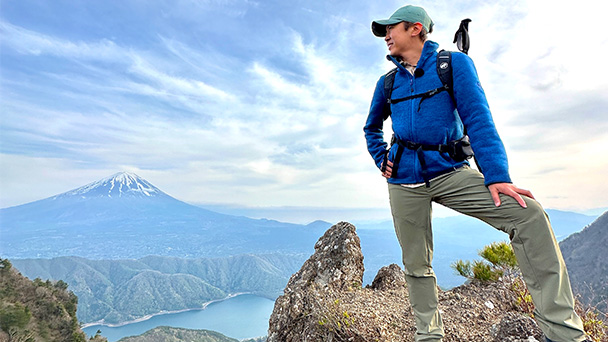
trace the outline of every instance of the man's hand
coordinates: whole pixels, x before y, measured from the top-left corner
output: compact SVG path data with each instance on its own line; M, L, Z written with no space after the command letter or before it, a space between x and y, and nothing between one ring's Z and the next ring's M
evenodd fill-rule
M383 177L387 178L387 179L391 177L392 173L393 162L387 159L386 161L387 163L385 171L382 174Z
M520 195L523 195L528 197L534 199L534 197L530 191L518 188L514 184L508 183L495 183L488 186L490 192L495 204L497 207L501 205L499 194L502 193L512 197L524 208L528 207L527 206L524 200Z

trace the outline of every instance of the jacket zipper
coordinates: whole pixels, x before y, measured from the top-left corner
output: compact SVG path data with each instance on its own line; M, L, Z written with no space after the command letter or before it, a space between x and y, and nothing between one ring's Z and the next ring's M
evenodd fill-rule
M418 139L415 128L416 110L415 99L410 101L410 125L412 141L417 142ZM413 95L415 90L415 77L408 72L410 76L410 95ZM420 166L413 168L414 172L414 179L418 182L419 178L421 178L418 171ZM416 156L416 151L412 156L413 160L412 161L414 165L417 165L418 159Z

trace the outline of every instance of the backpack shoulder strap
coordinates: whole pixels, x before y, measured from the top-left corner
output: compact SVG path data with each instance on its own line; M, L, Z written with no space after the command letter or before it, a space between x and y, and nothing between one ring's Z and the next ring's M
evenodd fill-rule
M438 53L437 62L437 73L442 83L446 89L452 99L454 103L456 103L453 91L453 84L452 61L452 55L450 51L442 50Z
M397 72L397 68L394 68L385 75L384 84L384 93L386 100L383 109L383 117L385 121L392 113L391 110L391 99L393 88L394 81L396 72Z
M438 53L437 64L437 72L441 81L446 89L450 95L455 106L456 104L456 100L454 96L453 87L453 77L451 51L442 50ZM482 169L477 160L476 156L474 156L474 159L479 171L482 172ZM467 136L467 129L464 125L463 130L464 136Z

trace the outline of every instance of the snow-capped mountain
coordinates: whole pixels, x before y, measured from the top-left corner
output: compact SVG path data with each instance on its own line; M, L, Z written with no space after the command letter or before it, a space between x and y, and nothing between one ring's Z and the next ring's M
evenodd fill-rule
M268 253L282 251L299 253L313 246L322 228L314 228L268 220L257 220L239 216L225 215L188 204L171 197L147 181L131 173L122 172L49 198L9 208L0 209L0 257L19 258L69 256L80 256L90 258L138 258L150 255L160 255L186 257L224 256L247 253Z
M81 187L53 197L55 199L76 196L83 198L106 197L110 198L131 197L141 197L166 196L167 195L144 179L132 173L124 172L120 172L106 178L91 183Z

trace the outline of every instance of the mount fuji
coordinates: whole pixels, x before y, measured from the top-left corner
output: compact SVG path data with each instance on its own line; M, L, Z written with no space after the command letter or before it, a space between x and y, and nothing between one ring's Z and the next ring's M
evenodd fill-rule
M53 197L54 200L61 198L76 196L83 198L105 197L112 198L121 197L140 198L162 196L168 196L159 189L135 174L126 172L121 172L111 176L76 189L57 196Z
M263 219L259 220L222 214L191 205L173 198L147 181L132 173L121 172L73 190L42 200L0 210L0 256L7 258L49 258L61 256L77 256L95 259L139 258L149 255L184 257L216 257L250 253L308 253L318 237L331 224L305 226Z

